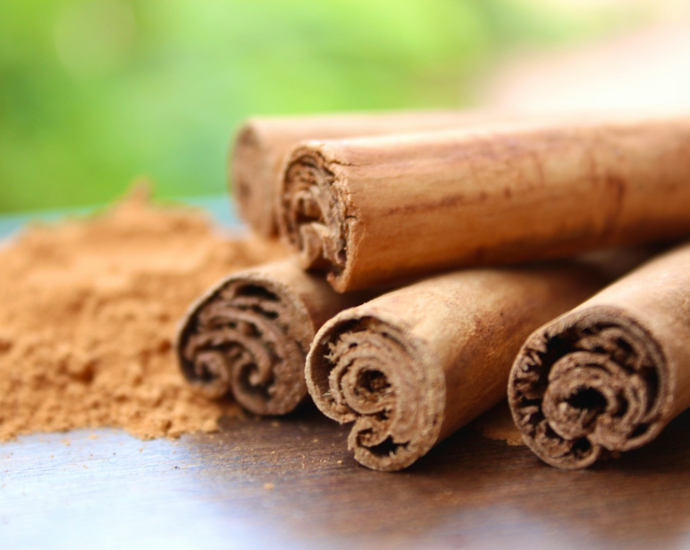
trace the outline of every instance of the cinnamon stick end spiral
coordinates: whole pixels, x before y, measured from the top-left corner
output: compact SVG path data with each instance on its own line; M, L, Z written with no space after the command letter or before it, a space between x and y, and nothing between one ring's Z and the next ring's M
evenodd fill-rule
M427 366L427 359L415 343L395 323L375 316L360 315L349 309L330 321L318 332L307 360L306 377L310 394L322 412L341 423L354 423L348 439L348 446L359 463L372 469L390 471L403 469L428 452L437 440L440 432L445 401L445 384L442 374Z
M579 469L592 465L600 458L642 446L656 437L665 424L664 419L668 409L671 381L663 354L651 334L623 310L610 307L594 306L572 312L535 332L523 346L512 368L508 391L508 397L513 417L527 445L546 463L564 469Z
M248 274L231 276L215 288L195 305L184 321L178 337L177 350L179 363L185 378L208 397L215 398L231 393L242 406L253 413L263 415L281 415L292 411L307 394L303 371L306 353L314 332L311 321L304 307L287 287L269 278Z

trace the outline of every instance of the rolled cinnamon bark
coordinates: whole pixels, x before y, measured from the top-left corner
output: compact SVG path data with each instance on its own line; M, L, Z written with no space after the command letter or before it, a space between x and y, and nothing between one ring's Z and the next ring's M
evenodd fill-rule
M603 457L643 446L655 438L672 418L690 406L690 245L684 245L649 262L611 285L572 311L539 329L526 340L511 371L508 395L512 414L526 444L546 463L564 469L585 468Z
M425 454L438 442L490 408L505 397L510 367L522 341L534 328L592 294L606 282L597 266L571 263L527 268L481 269L437 276L383 295L365 304L342 312L326 323L317 333L307 359L306 375L309 392L320 410L329 417L341 423L355 422L347 442L357 461L370 468L390 471L405 468Z
M421 134L306 142L295 149L288 160L279 197L280 234L298 251L304 268L325 268L332 286L342 292L453 267L497 264L571 255L578 252L614 244L641 242L683 235L690 231L690 117L640 120L519 122Z
M275 209L276 201L275 197L283 163L287 154L299 142L308 139L328 139L361 136L373 136L394 133L429 130L461 126L486 119L488 115L467 111L430 111L418 112L349 113L336 115L287 117L255 117L248 120L240 127L233 145L229 159L230 186L234 189L234 198L241 216L257 234L268 237L277 235Z
M233 274L217 285L194 305L182 323L177 340L177 356L184 376L210 398L218 398L230 392L242 406L253 413L263 415L281 415L292 411L307 394L304 378L305 357L316 330L328 319L345 308L354 306L372 297L372 293L337 294L323 279L306 273L293 260L285 260Z

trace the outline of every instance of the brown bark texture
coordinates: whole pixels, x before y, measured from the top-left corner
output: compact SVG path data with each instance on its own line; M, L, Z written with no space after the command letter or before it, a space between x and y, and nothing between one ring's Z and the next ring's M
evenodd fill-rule
M276 194L284 160L292 148L300 142L309 139L330 139L360 136L375 136L395 133L430 130L462 126L486 119L488 115L470 111L423 111L411 112L354 113L316 116L282 117L252 117L240 127L233 144L229 158L229 185L234 192L234 199L242 218L257 234L267 237L278 235L275 211Z
M511 370L508 394L512 414L526 444L546 463L563 469L576 469L590 466L600 458L643 446L655 438L673 417L690 406L690 245L683 245L652 260L614 283L570 312L540 328L526 340Z
M565 256L602 247L686 235L690 230L690 116L637 119L632 118L522 121L406 135L306 142L297 147L288 159L278 198L280 232L297 251L304 268L325 269L332 286L342 292L457 267L501 264Z
M337 294L323 279L304 272L293 260L289 259L233 274L214 287L193 306L182 322L176 345L178 360L184 376L204 394L211 398L219 398L231 393L246 410L261 415L281 415L292 411L307 395L304 377L304 367L307 351L317 329L327 320L343 309L359 304L372 297L371 293Z
M354 422L347 445L357 461L369 468L386 471L399 470L412 464L441 440L505 398L509 372L514 358L526 336L543 322L553 318L595 292L609 281L597 264L577 263L573 261L535 267L491 268L462 271L436 276L383 295L357 307L341 312L325 324L316 335L307 359L306 376L309 392L321 411L342 424Z

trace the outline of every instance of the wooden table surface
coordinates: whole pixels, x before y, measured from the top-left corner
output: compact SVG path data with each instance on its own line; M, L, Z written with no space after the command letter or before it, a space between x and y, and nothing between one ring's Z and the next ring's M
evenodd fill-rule
M355 464L346 449L346 429L320 416L313 406L305 406L295 414L275 421L250 417L225 420L220 434L183 436L179 441L161 440L142 442L118 430L85 430L61 434L38 434L0 445L0 549L31 548L297 548L579 548L690 547L690 412L676 419L652 445L586 471L565 473L541 464L528 450L485 438L470 428L458 432L408 470L394 474L369 471Z
M562 472L541 464L525 447L510 447L466 429L453 436L404 473L372 472L356 464L345 449L346 429L324 418L311 406L288 418L273 421L250 418L228 420L219 434L185 436L178 441L158 440L143 443L117 430L86 430L64 434L36 435L0 445L0 547L5 548L345 548L557 548L690 547L690 414L677 419L654 444L588 471Z

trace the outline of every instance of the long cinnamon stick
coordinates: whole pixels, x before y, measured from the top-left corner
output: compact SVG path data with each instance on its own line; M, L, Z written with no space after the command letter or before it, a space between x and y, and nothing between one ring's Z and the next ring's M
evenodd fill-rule
M487 115L469 111L429 111L425 112L391 112L289 117L254 117L248 120L240 127L233 145L229 159L230 186L234 189L234 198L242 217L256 233L268 237L276 235L275 196L283 162L291 149L299 142L308 139L328 139L361 136L373 136L394 133L429 130L461 126L485 119Z
M279 195L279 220L281 233L299 253L303 268L326 268L330 283L341 292L452 267L494 264L572 255L577 252L614 244L641 242L690 233L690 117L639 120L524 122L409 135L308 142L294 149L288 161Z
M546 463L564 469L585 468L603 457L643 446L653 440L673 417L690 406L690 249L689 244L658 257L608 287L572 311L539 329L527 339L516 360L510 375L509 400L513 416L526 444Z
M357 461L370 468L389 471L405 468L425 454L437 443L494 405L505 396L510 367L522 341L531 330L601 288L607 279L597 264L566 264L524 268L480 269L437 276L383 295L365 304L342 312L326 323L317 333L307 359L306 375L309 392L322 413L341 423L355 422L347 442Z
M345 308L354 306L372 297L372 293L338 294L321 278L303 272L295 262L289 259L233 274L212 289L194 305L182 323L177 342L178 361L185 377L211 399L231 393L242 406L257 415L281 415L292 411L307 394L304 378L304 365L307 351L317 329L328 319Z

